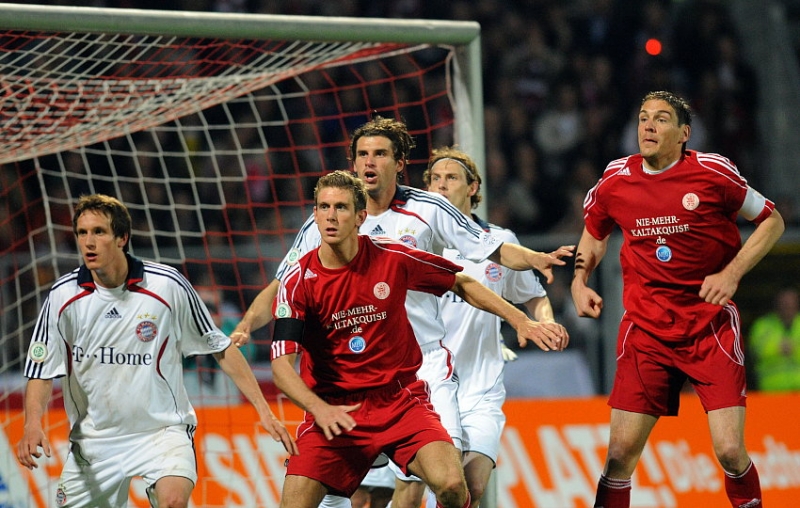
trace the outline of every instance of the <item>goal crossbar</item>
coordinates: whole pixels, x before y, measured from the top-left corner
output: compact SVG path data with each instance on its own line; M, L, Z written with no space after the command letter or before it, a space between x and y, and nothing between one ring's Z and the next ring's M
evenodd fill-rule
M476 41L480 34L480 24L472 21L337 17L322 17L295 15L220 13L188 11L155 11L138 9L24 5L0 3L0 28L25 30L95 32L159 35L167 34L176 36L256 39L297 39L315 41L348 41L447 44L467 45Z

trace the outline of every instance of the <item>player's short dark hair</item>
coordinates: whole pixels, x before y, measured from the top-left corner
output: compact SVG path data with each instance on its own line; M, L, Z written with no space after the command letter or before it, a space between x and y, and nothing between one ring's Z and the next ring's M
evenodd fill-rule
M431 180L431 170L434 165L441 160L446 159L452 160L459 164L465 171L467 183L469 186L474 182L478 182L478 191L471 198L471 208L476 208L482 199L480 188L482 180L475 163L470 156L454 147L441 147L433 150L429 160L427 168L423 174L423 180L427 186L430 186Z
M317 200L320 190L326 188L336 188L346 190L352 193L356 212L366 209L367 195L366 187L363 181L358 178L348 171L341 170L337 170L320 177L314 190L315 205Z
M678 125L686 125L691 126L693 113L692 109L686 100L679 96L669 91L651 91L644 96L641 103L642 105L649 100L662 100L668 103L674 110L677 117Z
M410 151L416 146L413 138L409 133L407 127L404 122L389 118L384 118L378 115L368 122L357 128L354 132L351 138L349 150L349 156L351 162L355 161L357 141L362 137L383 136L391 141L393 152L393 156L395 160L407 162L410 155Z
M127 208L122 202L115 198L104 194L82 195L75 208L72 224L74 233L77 237L77 223L80 216L87 211L97 212L109 217L113 234L117 238L128 238L122 250L127 253L129 250L132 226L132 222L131 217Z

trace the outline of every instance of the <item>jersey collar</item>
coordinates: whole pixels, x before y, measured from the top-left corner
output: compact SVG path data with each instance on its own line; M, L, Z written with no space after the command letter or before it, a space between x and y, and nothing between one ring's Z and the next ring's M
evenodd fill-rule
M129 269L128 276L126 283L126 288L139 283L143 280L144 272L144 263L140 260L128 254L126 254ZM81 265L79 269L77 282L79 286L85 289L93 291L96 287L90 270L85 265Z

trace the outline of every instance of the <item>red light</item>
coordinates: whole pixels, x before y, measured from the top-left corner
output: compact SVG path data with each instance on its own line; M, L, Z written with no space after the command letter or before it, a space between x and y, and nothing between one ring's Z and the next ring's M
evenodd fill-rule
M652 56L656 56L660 54L662 50L662 44L658 39L652 38L648 39L645 45L645 49L648 54Z

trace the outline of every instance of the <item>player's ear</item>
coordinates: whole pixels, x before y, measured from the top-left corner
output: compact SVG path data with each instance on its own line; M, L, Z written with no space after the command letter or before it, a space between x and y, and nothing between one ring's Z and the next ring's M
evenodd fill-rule
M682 134L681 144L688 142L691 132L691 126L686 124L682 126L683 133Z
M366 209L357 212L356 223L356 224L359 228L366 220L368 214Z

